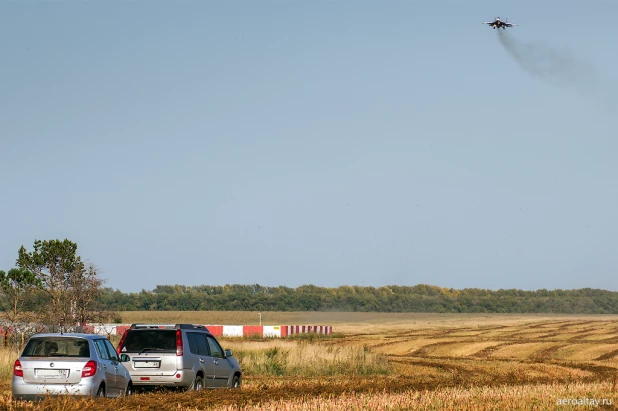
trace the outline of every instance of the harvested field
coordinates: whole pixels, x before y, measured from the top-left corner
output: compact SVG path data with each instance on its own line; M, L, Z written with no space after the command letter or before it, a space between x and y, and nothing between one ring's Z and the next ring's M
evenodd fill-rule
M492 357L497 358L509 358L525 360L533 356L535 353L554 347L556 343L546 342L532 342L530 343L512 343L499 348L491 354Z
M376 409L547 410L581 409L581 405L561 402L567 399L599 400L595 409L616 409L618 368L618 342L610 340L617 337L618 316L546 316L484 315L475 318L471 315L335 313L273 313L265 315L282 320L279 324L332 324L338 336L299 340L220 338L222 345L233 350L245 372L243 387L239 390L209 390L202 392L181 392L167 391L139 394L128 398L101 400L66 398L47 399L37 404L12 402L10 394L10 376L14 354L7 351L0 356L0 408L11 410L32 409L61 410L195 410L210 409L227 410L286 409L303 410ZM249 313L209 313L208 317L220 321L198 321L194 314L166 313L160 318L152 311L149 322L244 323ZM135 323L147 320L133 313Z
M463 343L457 342L452 342L448 344L442 344L438 346L435 346L431 349L426 351L426 355L433 356L445 356L464 357L468 357L488 348L498 346L500 342L490 341L488 342L467 342Z
M600 357L616 351L618 348L618 344L589 344L584 343L580 344L571 344L558 349L555 354L557 359L571 361L592 361Z

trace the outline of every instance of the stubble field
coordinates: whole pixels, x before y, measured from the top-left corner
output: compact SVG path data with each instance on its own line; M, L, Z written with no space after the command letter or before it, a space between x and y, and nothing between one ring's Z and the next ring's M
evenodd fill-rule
M429 409L478 410L528 410L615 409L618 371L618 316L514 315L343 313L261 313L264 325L333 325L335 335L325 338L271 339L242 339L220 338L222 345L233 350L245 373L241 390L209 390L201 392L160 392L139 394L128 398L97 400L66 398L47 399L40 403L16 403L10 397L10 377L15 354L6 350L0 355L1 389L0 408L12 410L31 409L62 410L200 410L204 409L237 410L265 409L270 410L365 410ZM123 322L226 324L258 324L259 318L256 312L123 312Z

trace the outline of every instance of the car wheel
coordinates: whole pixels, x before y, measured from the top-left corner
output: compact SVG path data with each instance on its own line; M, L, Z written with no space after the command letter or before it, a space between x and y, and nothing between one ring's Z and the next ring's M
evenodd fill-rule
M105 389L104 385L101 385L99 388L96 396L99 397L105 397Z
M204 382L202 377L197 375L192 385L190 387L189 385L188 391L198 390L202 390L204 387Z
M240 384L241 385L239 376L235 375L233 378L232 383L232 388L240 388Z
M129 382L126 389L125 394L127 397L132 395L133 393L132 383L130 382Z

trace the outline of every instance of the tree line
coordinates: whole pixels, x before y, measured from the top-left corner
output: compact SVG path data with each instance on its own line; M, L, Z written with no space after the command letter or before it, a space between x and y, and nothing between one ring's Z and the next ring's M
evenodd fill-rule
M618 314L618 292L587 288L572 290L545 290L527 291L515 289L492 290L473 288L460 289L444 288L430 285L369 287L347 286L332 288L305 285L295 288L281 286L269 287L256 285L197 286L161 285L150 291L143 290L137 293L126 293L108 288L102 290L99 301L107 309L119 311L145 310L156 311L176 310L185 311L213 310L232 311L337 311L392 312L461 313L557 313L580 314Z
M15 267L7 272L0 271L0 305L6 321L11 324L34 322L50 326L52 330L67 329L85 324L108 322L121 322L119 311L321 311L464 313L554 313L577 314L618 314L618 292L587 288L571 290L542 290L529 291L514 289L493 290L473 288L457 289L421 284L413 286L343 286L331 288L308 285L297 287L228 284L221 286L203 285L199 286L159 285L152 289L130 294L104 286L105 281L94 264L83 262L77 251L77 244L67 239L62 240L35 241L31 252L23 246L19 249Z

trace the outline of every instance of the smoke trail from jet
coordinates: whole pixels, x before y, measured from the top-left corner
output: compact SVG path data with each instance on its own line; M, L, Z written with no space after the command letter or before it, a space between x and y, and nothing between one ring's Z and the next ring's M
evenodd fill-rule
M566 53L562 53L548 46L544 46L522 43L512 38L507 34L499 30L498 35L499 42L504 48L523 69L531 75L540 79L549 84L559 86L572 86L580 92L590 93L596 87L597 81L597 74L593 66L577 60L572 56Z

